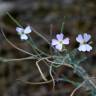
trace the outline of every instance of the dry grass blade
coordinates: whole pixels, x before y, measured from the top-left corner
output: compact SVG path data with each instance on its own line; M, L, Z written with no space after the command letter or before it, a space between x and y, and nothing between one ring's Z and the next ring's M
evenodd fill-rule
M70 96L74 96L75 92L80 88L82 87L85 82L84 80L82 83L73 90Z
M36 60L36 65L40 73L40 74L44 81L48 81L46 77L44 75L39 65L39 62L43 59L45 58L43 58L39 59L37 62Z
M14 62L21 61L33 59L37 59L31 56L28 57L22 58L17 58L19 59L15 58L17 59L12 59L0 58L0 61L5 62L12 62L16 61Z

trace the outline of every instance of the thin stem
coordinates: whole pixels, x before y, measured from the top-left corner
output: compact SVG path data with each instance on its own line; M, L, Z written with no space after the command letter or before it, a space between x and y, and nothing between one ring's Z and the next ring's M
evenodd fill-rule
M33 42L27 41L27 44L31 45L32 48L36 55L37 54L39 57L40 55L34 47L34 45L30 44Z
M70 64L67 64L54 62L49 60L48 58L53 58L51 56L49 57L44 58L49 62L49 63L62 65L67 66L71 68L72 68L74 67Z
M55 82L54 78L52 74L52 66L51 64L49 71L51 77L53 82L53 91L55 88Z
M49 44L51 43L41 34L39 34L41 33L37 31L32 27L33 32L35 33L43 39Z
M89 79L90 84L95 88L96 91L96 85L93 81Z
M46 78L41 70L40 65L39 67L39 62L42 60L40 59L41 60L36 61L36 65L40 73L40 74L44 81L47 81L47 78Z
M20 27L22 27L20 23L15 19L14 19L10 13L9 12L5 13L9 16L12 21L14 21L14 23L15 23Z
M64 23L63 21L61 28L61 34L63 32L64 28Z
M52 39L52 32L53 26L54 25L50 24L50 39ZM53 54L51 45L50 47L50 54L52 55Z
M53 80L52 79L47 81L41 82L33 82L20 79L15 79L18 80L26 84L37 85L47 84L53 82ZM66 80L60 78L56 79L53 79L58 82L59 81L63 81L68 82L72 84L73 84L73 82L76 83L74 81ZM74 85L75 85L76 84L74 84Z
M26 84L37 85L47 84L52 82L54 80L50 80L42 82L30 82L19 79L15 79L23 82Z
M85 82L84 80L80 85L73 90L70 96L74 96L75 92L80 88L82 87Z
M25 53L34 57L38 57L37 56L24 50L20 48L15 45L9 40L7 38L2 29L1 30L1 31L6 41L13 47L21 52Z
M45 56L48 56L48 54L47 54L41 50L35 44L33 40L29 34L29 43L36 53L39 54L38 52L40 52L40 54L45 55ZM35 50L36 49L36 50ZM37 51L38 51L38 52Z
M37 59L31 56L28 57L22 58L17 58L19 59L15 58L17 59L12 59L0 58L0 61L5 62L12 62L16 61L14 62L21 61L32 59Z

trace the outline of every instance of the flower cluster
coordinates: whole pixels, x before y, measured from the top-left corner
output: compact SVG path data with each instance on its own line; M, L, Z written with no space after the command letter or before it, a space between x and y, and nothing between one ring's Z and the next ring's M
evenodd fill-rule
M76 40L79 44L80 42L78 49L80 51L84 52L88 51L88 52L92 50L92 48L89 43L90 39L91 39L91 35L86 33L82 34L84 35L80 34L76 37ZM52 41L51 45L54 46L55 46L56 49L60 51L64 50L63 49L63 46L66 45L70 44L69 43L69 38L68 37L64 39L63 37L64 37L63 33L59 34L57 34L56 37L56 39L52 39Z
M92 49L92 45L91 47L89 40L90 42L91 36L91 35L86 33L82 34L84 35L80 34L76 37L76 40L79 44L78 50L83 52L87 52L85 51L90 52ZM71 40L67 37L65 37L63 33L59 33L61 34L57 34L55 39L52 39L51 46L55 47L58 51L64 51L62 50L66 47L63 45L69 45L69 40ZM32 30L30 26L27 26L25 29L20 27L16 27L16 30L20 36L20 39L23 40L27 40L28 39L28 35L26 35L32 32Z

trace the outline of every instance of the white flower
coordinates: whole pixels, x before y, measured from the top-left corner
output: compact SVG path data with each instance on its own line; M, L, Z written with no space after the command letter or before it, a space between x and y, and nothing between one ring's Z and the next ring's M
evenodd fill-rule
M88 51L88 52L92 50L92 48L89 43L88 43L91 38L91 35L86 33L82 34L84 35L79 34L76 38L76 41L80 43L78 50L81 51L85 52Z
M61 34L57 34L56 37L56 39L52 39L51 45L54 46L55 46L56 49L60 51L62 51L63 46L64 44L68 45L69 43L69 38L65 38L64 40L64 36L61 32Z
M32 31L30 26L27 26L25 29L20 27L16 27L16 30L20 36L21 40L27 40L28 38L27 34L31 33Z

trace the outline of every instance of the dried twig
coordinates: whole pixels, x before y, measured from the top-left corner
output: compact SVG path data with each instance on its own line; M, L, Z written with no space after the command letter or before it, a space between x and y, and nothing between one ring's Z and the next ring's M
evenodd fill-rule
M84 80L82 83L73 90L70 96L73 96L78 89L82 87L85 82Z

